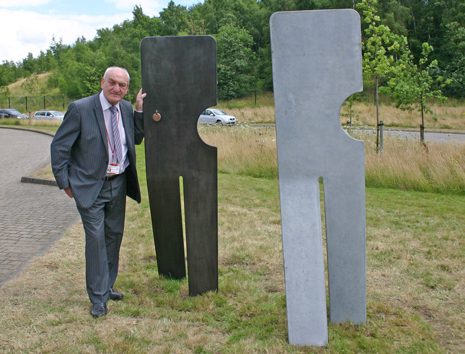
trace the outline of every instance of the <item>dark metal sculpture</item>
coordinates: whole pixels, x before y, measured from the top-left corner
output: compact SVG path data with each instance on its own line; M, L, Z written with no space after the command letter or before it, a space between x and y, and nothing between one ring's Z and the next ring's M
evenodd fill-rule
M216 47L216 40L210 36L187 36L183 37L154 37L143 39L141 46L142 68L142 87L147 96L144 100L144 114L147 180L157 261L159 274L181 280L186 275L180 189L180 176L183 181L189 291L189 296L195 296L218 288L218 266L217 149L203 142L197 131L197 120L203 110L217 104Z

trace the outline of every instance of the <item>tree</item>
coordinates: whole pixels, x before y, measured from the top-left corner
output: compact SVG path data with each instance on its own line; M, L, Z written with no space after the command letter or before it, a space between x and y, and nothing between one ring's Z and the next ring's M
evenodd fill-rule
M186 32L188 28L187 22L187 18L188 12L186 7L181 5L175 5L174 1L170 1L167 7L163 9L160 13L160 18L163 23L163 31L162 35L171 36L175 36L182 32Z
M38 77L35 73L31 75L21 84L21 88L24 88L28 93L33 94L35 93L37 88L38 88Z
M161 32L162 21L158 18L151 18L143 13L142 7L136 5L133 10L133 26L139 33L139 38L141 39L145 37L157 35Z
M6 86L0 86L0 107L7 107L7 103L6 105L9 95L10 97L10 91L8 87Z
M371 85L374 78L375 92L376 120L377 124L377 137L376 144L378 149L380 145L379 141L380 137L379 100L379 88L381 79L387 78L391 75L394 61L393 55L389 53L395 48L399 48L398 43L402 37L391 33L390 28L384 25L380 24L380 18L377 14L376 6L379 2L376 0L362 0L362 2L356 5L357 9L362 12L364 21L367 25L365 32L366 36L363 40L362 46L363 52L363 73L365 81L365 85Z
M408 23L410 16L410 9L396 0L379 0L379 9L378 9L382 24L387 26L394 34L406 36L408 35L407 23Z
M63 40L61 37L58 42L57 42L55 37L53 35L52 40L52 44L50 45L50 49L54 58L55 58L58 63L60 59L62 54L63 54L67 51L69 47L67 45L63 44Z
M397 62L394 68L394 74L388 82L391 97L396 101L396 106L404 110L411 110L416 108L421 114L422 122L420 128L420 142L425 143L424 132L425 125L424 120L425 111L434 114L428 103L428 99L435 98L442 100L446 99L442 94L442 90L435 87L442 87L451 82L447 79L443 84L443 78L439 75L435 80L430 73L436 69L438 64L437 60L430 61L429 56L434 48L427 43L423 43L422 48L422 56L419 61L418 65L414 63L414 58L409 49L407 39L402 44L404 49L401 57Z
M247 30L230 25L224 25L217 36L218 64L218 89L219 97L223 99L230 99L247 95L255 89L255 79L253 72L255 56L251 48L253 44L253 39Z
M35 72L35 65L36 61L35 61L32 53L30 52L29 52L26 59L23 59L22 63L23 69L27 76Z
M453 22L447 25L446 43L443 47L448 54L447 60L448 62L441 71L444 77L450 80L451 84L447 86L445 91L448 96L457 97L465 97L465 27L461 26L458 22Z

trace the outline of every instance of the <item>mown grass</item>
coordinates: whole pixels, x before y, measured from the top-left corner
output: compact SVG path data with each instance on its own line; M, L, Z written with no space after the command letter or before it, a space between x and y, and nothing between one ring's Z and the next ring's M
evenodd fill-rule
M278 179L256 178L230 173L219 173L219 291L192 298L188 296L188 282L165 279L158 275L152 235L142 146L138 150L143 202L139 205L132 201L128 201L126 231L121 252L121 270L115 287L126 295L123 301L110 303L108 316L95 320L89 315L90 305L85 291L84 270L84 238L81 224L77 224L42 257L21 274L0 289L0 351L7 353L330 353L456 353L465 351L465 320L463 316L465 288L465 237L462 231L465 220L465 202L461 196L377 188L367 188L367 325L329 324L329 345L324 348L290 346L287 342L285 296L280 221Z

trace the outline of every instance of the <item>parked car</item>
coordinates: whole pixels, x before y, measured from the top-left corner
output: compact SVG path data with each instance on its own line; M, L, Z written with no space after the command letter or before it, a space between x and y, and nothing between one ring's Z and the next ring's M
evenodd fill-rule
M26 119L30 118L25 114L22 114L22 113L15 109L0 109L0 118L11 118Z
M200 115L198 122L200 124L206 124L229 125L235 125L236 123L236 119L234 116L226 114L226 113L219 109L216 109L210 108L206 110Z
M64 115L62 112L56 111L36 111L33 117L35 119L61 119L61 121L64 117Z

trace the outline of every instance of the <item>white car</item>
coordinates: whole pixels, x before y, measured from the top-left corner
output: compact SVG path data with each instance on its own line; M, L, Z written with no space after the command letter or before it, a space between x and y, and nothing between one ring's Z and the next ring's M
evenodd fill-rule
M236 119L234 116L226 114L226 113L221 110L212 108L210 108L206 110L199 116L198 124L206 124L229 125L235 125L236 123Z
M33 117L35 119L61 119L61 121L64 117L64 115L62 112L56 111L36 111Z

